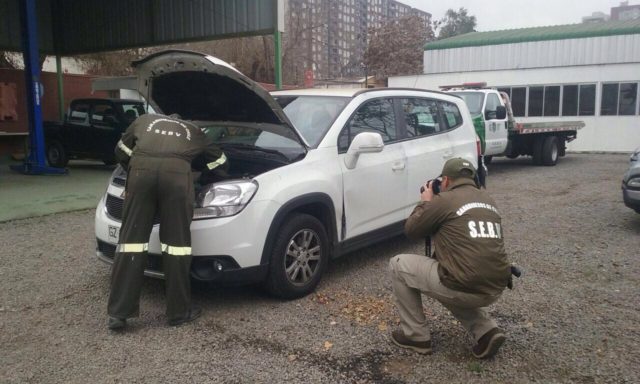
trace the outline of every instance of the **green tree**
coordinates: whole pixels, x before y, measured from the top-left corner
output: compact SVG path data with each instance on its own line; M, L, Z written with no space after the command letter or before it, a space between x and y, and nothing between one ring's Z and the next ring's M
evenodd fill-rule
M443 39L471 32L475 32L476 22L477 21L475 16L469 15L467 9L461 7L457 12L453 9L449 9L441 20L435 22L434 24L436 29L439 29L438 39Z

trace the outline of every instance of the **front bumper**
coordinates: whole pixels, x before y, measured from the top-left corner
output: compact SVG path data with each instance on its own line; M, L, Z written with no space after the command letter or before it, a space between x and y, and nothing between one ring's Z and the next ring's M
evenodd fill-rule
M628 207L637 211L640 212L640 190L636 190L630 189L624 184L622 186L624 204Z
M191 225L191 244L193 256L191 275L198 280L232 283L243 283L259 281L265 278L269 264L261 264L262 256L267 233L273 218L280 206L273 201L258 201L254 200L246 206L243 211L234 216L221 218L194 220ZM118 239L121 222L108 214L105 206L106 194L98 204L95 219L95 233L97 242L96 255L102 261L112 264ZM149 260L145 275L163 279L161 250L159 236L159 225L154 225L149 240ZM111 185L106 193L120 197L121 188Z

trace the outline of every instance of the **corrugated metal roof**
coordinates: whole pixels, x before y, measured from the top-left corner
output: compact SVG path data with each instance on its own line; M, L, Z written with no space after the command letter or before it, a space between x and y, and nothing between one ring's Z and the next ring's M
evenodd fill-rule
M68 55L137 47L245 36L271 34L276 28L277 0L108 0L36 0L40 52ZM0 49L20 51L20 16L18 4L21 0L0 0Z
M424 50L437 50L466 47L495 45L528 42L571 39L617 35L640 34L640 18L635 20L602 22L598 23L588 23L552 26L528 28L483 32L473 32L433 42L427 43Z

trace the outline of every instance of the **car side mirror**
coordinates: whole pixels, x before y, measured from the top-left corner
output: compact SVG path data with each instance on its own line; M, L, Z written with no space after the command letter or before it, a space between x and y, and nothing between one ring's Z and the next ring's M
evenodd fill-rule
M359 155L365 153L374 153L381 152L384 148L384 143L382 137L379 133L371 132L362 132L355 136L348 149L344 161L346 166L349 170L355 168Z
M505 106L497 106L496 111L496 119L500 120L505 119L507 114Z

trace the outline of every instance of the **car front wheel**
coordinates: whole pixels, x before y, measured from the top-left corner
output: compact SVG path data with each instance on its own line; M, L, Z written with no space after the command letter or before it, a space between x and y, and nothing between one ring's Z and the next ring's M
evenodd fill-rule
M328 263L329 253L329 241L323 224L315 217L305 214L293 214L286 219L276 238L270 262L270 270L266 285L270 293L278 297L289 299L302 297L312 292L319 282Z

